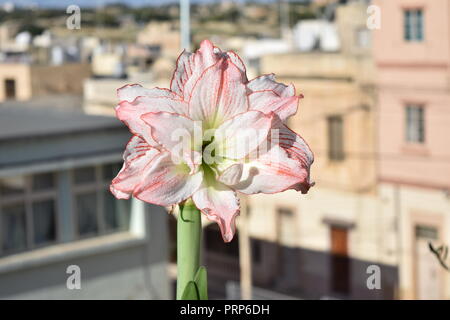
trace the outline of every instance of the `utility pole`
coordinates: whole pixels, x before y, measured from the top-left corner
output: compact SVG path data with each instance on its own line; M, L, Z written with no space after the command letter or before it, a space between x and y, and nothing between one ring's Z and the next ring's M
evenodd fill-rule
M249 200L244 196L240 199L241 207L241 213L239 217L239 228L238 232L239 246L240 277L241 300L251 300L253 295L252 292L252 277L251 254L251 250L249 232L249 219L248 213L249 207L247 201Z
M190 35L190 0L180 0L180 28L181 42L180 44L182 49L184 49L188 51L190 51L191 47Z

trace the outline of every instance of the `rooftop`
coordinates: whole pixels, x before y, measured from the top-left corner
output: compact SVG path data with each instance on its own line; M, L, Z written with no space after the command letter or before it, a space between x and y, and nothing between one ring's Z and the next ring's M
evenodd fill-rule
M13 101L15 102L6 102L0 103L0 140L61 134L74 133L74 132L98 130L124 126L121 122L114 117L83 114L79 109L51 108L53 104L49 104L47 108L40 105L36 107L35 103L21 102Z

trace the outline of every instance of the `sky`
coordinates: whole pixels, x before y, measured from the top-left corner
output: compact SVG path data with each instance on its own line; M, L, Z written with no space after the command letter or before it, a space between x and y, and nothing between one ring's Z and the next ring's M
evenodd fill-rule
M103 5L110 3L123 3L132 6L136 7L152 5L159 5L171 3L179 2L179 0L0 0L0 4L3 4L7 2L12 2L18 6L28 6L36 3L40 7L49 7L64 8L72 4L77 5L81 7L95 7ZM191 0L192 3L199 3L218 2L221 0ZM260 2L267 2L271 0L260 0ZM240 0L237 2L245 2L245 0Z

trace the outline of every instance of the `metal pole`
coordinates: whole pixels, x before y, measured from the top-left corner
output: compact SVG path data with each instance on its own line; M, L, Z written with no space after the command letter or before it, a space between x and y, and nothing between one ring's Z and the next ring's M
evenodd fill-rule
M251 255L251 251L249 231L248 202L247 204L248 199L244 197L241 200L241 214L239 218L239 228L238 232L239 242L240 275L241 300L251 300L253 296L252 291L252 276Z
M181 44L181 48L187 50L188 52L191 48L190 34L190 5L189 0L180 0L180 24Z

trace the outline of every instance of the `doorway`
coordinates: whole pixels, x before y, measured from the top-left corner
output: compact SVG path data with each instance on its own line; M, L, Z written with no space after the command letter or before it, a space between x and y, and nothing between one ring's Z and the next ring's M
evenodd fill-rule
M16 83L14 79L5 79L4 83L5 93L5 98L9 100L14 99L16 99Z
M438 232L436 228L430 226L420 225L415 226L415 244L416 270L415 274L416 292L416 298L420 300L433 300L441 298L441 281L440 277L441 271L441 267L433 254L428 247L430 242L435 246L438 239Z
M330 260L331 278L331 289L333 293L343 294L347 295L350 291L350 262L348 252L348 228L343 227L339 226L330 226L331 254Z

